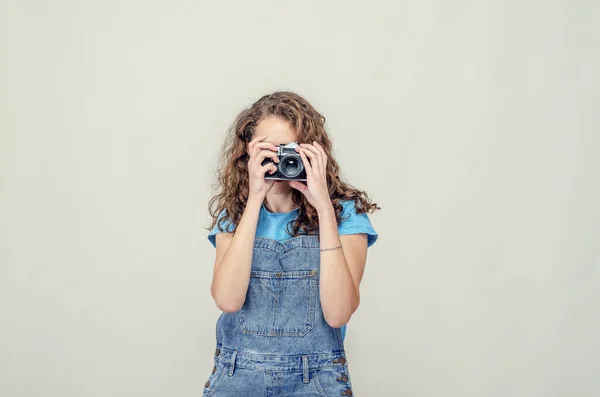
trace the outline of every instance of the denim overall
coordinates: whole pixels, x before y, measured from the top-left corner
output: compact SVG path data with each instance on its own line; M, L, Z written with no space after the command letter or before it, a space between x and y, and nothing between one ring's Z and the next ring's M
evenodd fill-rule
M241 310L233 313L223 312L217 321L216 330L216 346L213 371L205 385L203 397L259 397L292 396L314 397L353 396L346 356L340 329L329 326L323 316L319 295L320 247L318 236L298 236L282 242L262 237L255 237L249 285L245 302Z

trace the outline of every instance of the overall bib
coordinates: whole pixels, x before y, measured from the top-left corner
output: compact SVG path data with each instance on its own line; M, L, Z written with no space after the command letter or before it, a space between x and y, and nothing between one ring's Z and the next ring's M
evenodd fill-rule
M282 242L262 237L255 238L250 279L245 302L241 310L233 313L223 312L217 321L216 330L216 346L213 369L203 391L203 397L260 397L293 396L314 397L353 396L346 356L340 329L329 326L323 316L319 295L320 256L318 236L298 236Z

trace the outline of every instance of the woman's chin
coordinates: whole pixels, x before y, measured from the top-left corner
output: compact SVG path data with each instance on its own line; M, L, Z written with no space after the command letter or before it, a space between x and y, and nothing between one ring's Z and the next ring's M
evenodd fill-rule
M278 191L282 191L286 190L291 189L291 186L289 185L289 181L285 180L275 180L274 184L273 189L276 189Z

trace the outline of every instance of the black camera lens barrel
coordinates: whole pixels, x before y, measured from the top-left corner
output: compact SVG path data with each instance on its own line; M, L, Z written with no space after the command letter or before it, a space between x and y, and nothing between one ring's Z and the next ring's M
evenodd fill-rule
M288 154L281 158L278 167L279 171L288 178L293 178L297 176L302 172L304 168L300 156L295 154Z

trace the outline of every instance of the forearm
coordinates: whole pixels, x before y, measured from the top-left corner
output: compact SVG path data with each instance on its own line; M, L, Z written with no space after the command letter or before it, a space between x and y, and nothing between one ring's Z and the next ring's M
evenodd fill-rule
M249 283L253 252L254 242L259 215L262 200L249 198L240 221L223 257L217 267L213 279L211 290L216 303L222 310L231 312L239 310L244 303Z
M359 304L359 294L346 260L343 249L336 249L320 252L320 295L324 316L328 323L333 327L337 328L347 323ZM318 210L319 220L320 244L322 248L332 248L341 245L335 213L333 206L330 204Z

